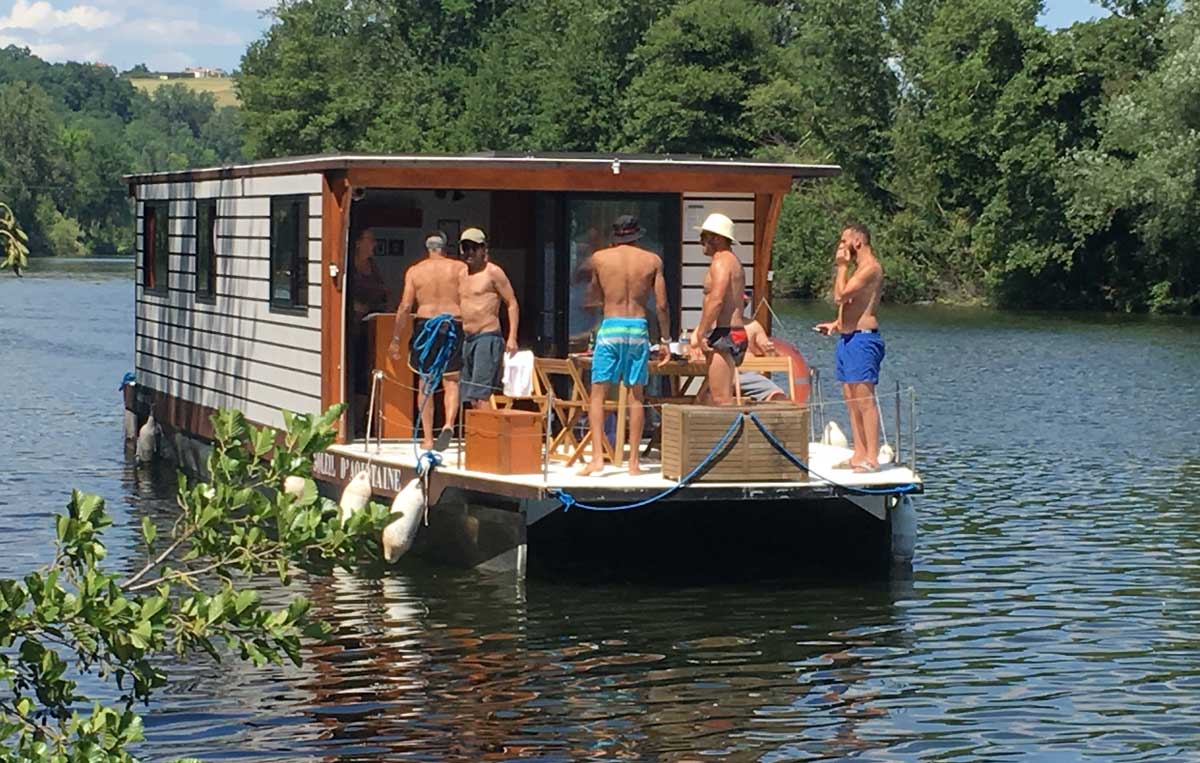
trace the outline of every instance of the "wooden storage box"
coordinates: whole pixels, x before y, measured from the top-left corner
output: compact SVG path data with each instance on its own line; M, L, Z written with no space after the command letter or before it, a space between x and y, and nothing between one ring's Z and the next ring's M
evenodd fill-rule
M725 434L736 417L752 412L783 446L807 465L809 456L810 412L808 408L782 403L730 406L667 405L662 408L662 470L664 477L678 480L702 462ZM702 482L761 482L806 480L809 474L792 463L767 440L752 420L746 417L741 427L710 467L695 479Z
M487 410L467 409L465 423L465 466L468 470L506 475L536 473L542 472L544 439L543 425L545 418L541 413L507 409L501 410Z

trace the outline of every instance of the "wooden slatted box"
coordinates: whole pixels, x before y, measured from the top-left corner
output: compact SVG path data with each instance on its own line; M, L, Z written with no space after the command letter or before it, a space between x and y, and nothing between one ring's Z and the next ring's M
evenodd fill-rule
M728 430L735 417L752 411L773 436L804 463L809 462L810 413L808 408L785 403L765 403L739 406L665 405L662 410L662 469L664 477L678 480L703 461ZM702 482L764 482L805 480L809 476L776 450L747 416L740 430L708 469L695 479Z

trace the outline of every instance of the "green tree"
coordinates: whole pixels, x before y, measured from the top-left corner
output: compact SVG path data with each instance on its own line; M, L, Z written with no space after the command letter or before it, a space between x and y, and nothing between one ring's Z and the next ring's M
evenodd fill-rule
M1104 287L1106 301L1117 308L1200 312L1200 261L1195 254L1195 232L1200 222L1200 79L1200 4L1187 1L1173 20L1161 63L1152 74L1110 100L1104 108L1099 145L1075 152L1063 168L1063 181L1072 190L1069 211L1072 228L1089 253L1084 263Z
M160 657L171 652L180 657L219 660L231 653L258 666L289 660L299 665L301 638L322 638L328 629L308 617L309 602L296 597L287 608L275 610L263 605L255 591L240 586L255 576L273 574L286 586L295 568L327 574L334 565L348 567L379 554L379 530L388 519L387 509L375 503L343 524L335 503L319 496L311 476L311 457L333 441L332 423L341 412L336 407L319 418L287 415L287 434L248 426L239 412L222 411L213 418L215 436L206 481L178 480L179 517L164 531L146 518L141 522L146 563L133 574L124 574L105 565L104 531L113 523L100 497L74 492L65 514L56 517L57 547L53 562L18 579L0 581L0 761L50 763L85 761L133 761L127 747L143 738L143 726L132 704L149 699L167 680ZM118 703L108 707L81 694L80 674L95 675L118 693ZM279 489L287 476L303 477L303 489L294 494Z
M747 102L754 89L770 81L777 67L778 51L770 39L771 18L768 9L753 0L683 0L651 25L632 57L635 74L625 92L620 109L624 149L668 153L696 153L711 156L745 156L754 153L753 131L746 113Z

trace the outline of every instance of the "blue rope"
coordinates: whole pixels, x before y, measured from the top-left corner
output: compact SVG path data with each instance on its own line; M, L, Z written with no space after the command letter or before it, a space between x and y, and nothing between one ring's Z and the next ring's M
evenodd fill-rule
M839 489L853 494L864 495L878 495L882 496L915 493L919 487L913 483L886 488L875 489L849 486L840 484L833 480L814 472L796 456L792 453L768 430L755 413L748 413L749 417L772 446L786 458L799 468Z
M413 431L414 452L418 477L423 474L422 461L426 462L426 468L431 469L442 464L441 456L431 451L419 452L417 442L420 436L420 421L425 408L440 385L453 350L457 343L457 329L453 316L448 313L443 313L427 320L411 343L411 351L416 353L416 368L429 368L428 372L419 372L421 398L417 416L414 420ZM438 336L444 330L446 334L446 341L438 343Z
M416 467L416 473L418 477L424 476L427 472L431 472L435 468L443 465L443 459L441 455L433 451L423 451L417 458Z
M725 434L702 461L672 487L652 497L630 504L605 507L581 503L565 490L552 490L551 494L558 498L564 507L564 512L573 507L591 511L621 511L641 508L664 499L685 487L711 463L740 429L743 422L740 414L734 420Z

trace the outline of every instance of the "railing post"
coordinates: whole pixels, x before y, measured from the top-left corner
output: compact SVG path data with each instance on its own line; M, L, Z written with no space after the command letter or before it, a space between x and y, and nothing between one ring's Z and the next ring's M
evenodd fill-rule
M910 470L915 476L916 443L915 436L915 388L910 388L910 418L909 425L910 429L909 446Z
M544 483L548 483L548 466L550 455L550 448L552 439L551 434L554 398L553 387L547 391L546 400L546 420L544 430L543 469L543 477Z
M895 398L894 403L895 425L895 432L896 442L893 463L897 464L901 463L902 458L901 413L901 400L900 402L901 386L899 380L895 381Z
M459 439L459 445L457 455L457 468L462 471L467 432L465 418L465 405L462 395L462 385L460 385L458 420L457 422L461 435Z

